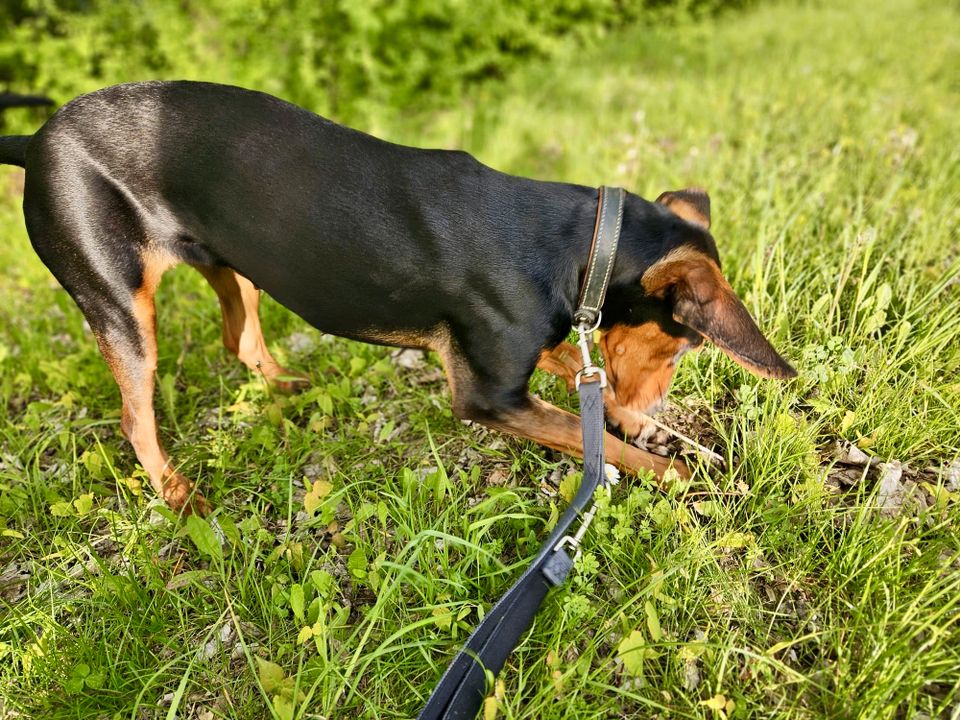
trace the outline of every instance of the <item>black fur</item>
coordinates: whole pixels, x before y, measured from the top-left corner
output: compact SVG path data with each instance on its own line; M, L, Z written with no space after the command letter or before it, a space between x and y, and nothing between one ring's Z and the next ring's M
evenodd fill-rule
M494 413L524 400L527 381L542 350L562 341L569 328L596 218L596 188L524 179L489 169L464 152L416 149L386 142L339 125L268 95L232 87L192 82L155 82L114 86L67 103L33 138L27 151L24 207L31 239L38 254L83 309L96 333L126 323L123 297L141 283L143 252L168 252L193 264L230 266L323 332L374 342L391 342L384 337L423 334L445 326L477 379L477 411ZM634 289L644 269L681 243L694 241L715 257L712 239L660 206L628 194L619 253L611 282L611 299ZM20 164L23 141L7 139L0 147L0 160ZM607 320L630 321L622 313Z
M14 107L41 106L50 106L54 104L54 101L48 97L35 95L24 95L8 92L0 93L0 112L6 109Z
M0 164L8 164L21 167L25 167L26 157L26 150L32 136L7 136L5 137L0 137Z

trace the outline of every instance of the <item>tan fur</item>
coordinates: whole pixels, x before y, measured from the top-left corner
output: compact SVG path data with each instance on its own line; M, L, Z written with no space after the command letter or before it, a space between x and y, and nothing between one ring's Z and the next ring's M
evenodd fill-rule
M279 391L293 392L309 384L304 376L292 372L278 363L268 350L261 329L258 313L260 292L251 281L229 268L221 267L197 267L217 293L220 303L223 323L222 336L225 347L250 369L259 373Z
M695 188L687 190L662 193L657 201L667 207L675 214L686 221L708 230L710 228L711 220L708 214L706 214L692 202L686 199L681 195L694 193L700 194L702 198L706 198L706 192Z
M583 365L578 348L569 342L563 342L552 349L542 351L537 364L538 368L559 377L565 381L568 391L573 391L575 387L575 377Z
M681 245L670 252L647 269L640 280L645 293L659 298L667 288L681 280L687 279L692 271L702 268L706 268L710 274L710 278L719 286L730 287L714 260L698 250L686 245Z
M663 332L655 322L650 322L637 326L615 326L602 336L600 346L605 362L608 381L605 397L608 419L630 436L644 436L652 432L653 426L642 416L654 412L664 400L675 371L674 359L687 344L687 340L673 337Z
M138 460L148 475L154 491L175 511L206 513L210 509L202 495L193 493L193 483L170 466L170 460L159 441L153 402L154 380L157 364L156 322L154 297L162 275L173 263L168 256L147 252L142 256L143 276L141 287L135 291L131 310L142 342L142 355L133 348L112 344L104 337L97 337L98 343L121 391L122 403L121 429L132 445Z
M582 457L583 453L582 436L579 418L538 398L531 398L531 406L510 413L493 422L487 423L492 427L533 441L562 452ZM606 432L604 442L606 460L629 474L641 471L653 471L660 479L668 469L672 468L682 477L690 477L690 472L682 461L655 455L622 441Z

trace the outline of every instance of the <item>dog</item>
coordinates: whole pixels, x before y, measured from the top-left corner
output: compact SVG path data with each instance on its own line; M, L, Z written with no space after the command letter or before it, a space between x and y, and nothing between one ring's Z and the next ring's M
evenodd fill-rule
M182 261L199 270L220 297L225 347L282 390L295 390L305 382L272 358L258 323L258 302L261 289L321 331L366 342L434 350L444 366L456 415L566 453L583 454L578 418L529 394L528 381L537 366L572 383L579 364L577 349L566 342L597 216L597 188L515 177L487 167L465 152L410 148L377 139L265 94L229 86L181 81L119 84L66 103L35 135L0 138L0 162L25 167L24 214L33 249L81 309L123 396L121 427L157 494L175 511L207 513L211 507L160 447L153 404L157 352L154 295L164 271ZM600 344L609 379L605 400L609 421L629 436L644 432L644 417L662 402L680 357L709 339L740 365L763 377L790 378L796 372L771 346L723 276L710 227L710 201L704 190L665 192L654 203L627 193L619 248L602 311ZM682 476L690 473L682 462L649 453L606 433L606 458L628 473L651 470L661 476L672 465Z
M0 92L0 113L9 108L16 107L39 106L50 106L54 104L54 101L48 97L36 95L25 95L9 92Z

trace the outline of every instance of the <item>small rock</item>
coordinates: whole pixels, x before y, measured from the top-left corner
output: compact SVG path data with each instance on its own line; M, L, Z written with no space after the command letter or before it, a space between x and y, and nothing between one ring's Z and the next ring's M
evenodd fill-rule
M844 463L862 466L869 464L871 460L870 456L865 453L854 444L849 444L846 448L842 450L839 460Z
M307 354L314 351L317 346L317 339L315 335L304 332L295 332L288 336L285 341L287 346L293 353L300 354Z
M509 472L500 467L495 467L491 473L486 477L486 484L489 486L504 486L508 484L510 477Z
M687 691L691 692L697 689L701 682L701 677L698 666L698 662L695 658L686 660L684 664L684 687Z
M946 467L945 482L946 489L950 492L955 492L960 491L960 459L956 459Z
M828 475L824 481L824 486L831 492L835 493L839 493L841 489L841 484L838 478L838 474L834 473Z
M394 362L401 367L408 370L416 370L421 369L424 365L425 353L421 350L410 348L406 348L393 353Z
M203 647L198 653L197 658L199 660L210 661L222 649L226 650L234 644L235 640L235 633L233 623L229 621L223 624L219 630Z
M841 470L835 474L840 483L848 487L853 486L859 483L863 476L862 471L851 468L852 469Z
M556 497L558 493L555 487L546 482L541 482L539 487L541 494L549 498Z
M251 643L245 646L242 644L238 643L234 645L230 656L232 661L238 659L245 657L248 652L252 655L256 653L260 646L259 643Z
M318 463L312 463L304 466L301 471L308 480L315 480L323 474L323 467Z
M879 484L879 493L878 497L882 511L886 514L894 515L898 514L902 506L905 495L905 489L901 481L903 474L903 466L899 461L894 460L887 463L883 463L879 466L881 474Z

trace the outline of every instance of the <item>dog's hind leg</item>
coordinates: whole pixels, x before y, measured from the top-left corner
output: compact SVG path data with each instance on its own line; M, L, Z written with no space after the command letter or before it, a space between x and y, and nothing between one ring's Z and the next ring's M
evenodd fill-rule
M153 402L154 380L157 363L157 349L154 295L162 269L161 261L148 259L144 267L144 284L132 294L130 305L125 309L131 322L124 322L118 327L102 327L94 330L99 346L120 388L122 399L121 429L133 446L138 459L149 476L153 488L174 511L209 513L209 505L201 495L193 492L193 484L171 466L170 460L159 441Z
M121 430L129 440L154 489L174 511L207 513L209 507L187 478L175 470L158 438L153 396L157 356L154 295L162 273L176 261L147 238L141 208L112 181L94 172L84 173L72 170L80 176L60 177L67 181L64 193L46 186L28 173L24 207L30 239L39 256L79 306L120 389L122 401Z
M198 269L217 293L220 303L223 322L222 336L225 347L250 369L263 375L272 386L284 392L295 392L309 385L308 379L297 373L293 373L277 363L268 350L262 332L258 316L259 302L259 290L251 281L226 266L197 266Z

